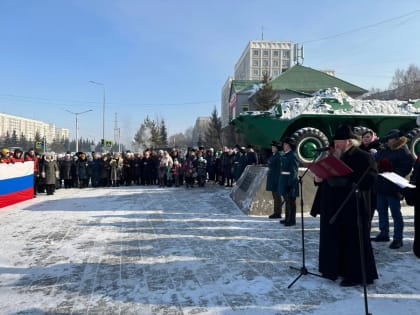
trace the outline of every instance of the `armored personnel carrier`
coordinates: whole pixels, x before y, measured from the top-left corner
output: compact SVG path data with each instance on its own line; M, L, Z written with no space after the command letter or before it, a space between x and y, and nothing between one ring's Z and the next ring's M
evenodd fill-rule
M350 97L344 92L337 88L329 88L317 91L313 94L306 94L302 93L303 97L290 99L277 104L268 111L250 111L242 113L231 122L237 132L243 134L247 142L262 149L269 148L272 140L280 140L286 137L293 137L296 141L296 152L301 163L310 162L317 157L316 149L329 146L336 128L341 124L347 124L353 127L355 132L360 134L369 129L375 132L379 138L383 136L391 129L400 129L408 139L409 149L416 158L420 151L420 129L415 122L420 113L420 100L408 101L357 100Z

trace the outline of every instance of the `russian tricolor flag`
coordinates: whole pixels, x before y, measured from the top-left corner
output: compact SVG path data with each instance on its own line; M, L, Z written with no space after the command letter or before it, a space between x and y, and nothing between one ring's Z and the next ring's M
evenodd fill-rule
M13 164L4 164L0 163L0 208L19 202L33 198L34 194L33 188L34 180L34 165L32 161L28 161L23 163L21 162Z

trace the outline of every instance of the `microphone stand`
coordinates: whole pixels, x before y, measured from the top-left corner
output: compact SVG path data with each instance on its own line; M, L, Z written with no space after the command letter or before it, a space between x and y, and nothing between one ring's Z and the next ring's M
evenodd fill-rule
M290 266L291 269L297 270L299 271L299 275L289 284L288 288L291 288L294 284L294 283L298 281L302 275L312 275L320 277L322 277L321 275L313 273L308 271L305 264L305 252L304 231L304 217L303 204L304 206L303 199L303 178L306 174L310 168L306 168L306 169L303 174L299 177L300 196L301 216L301 235L302 257L302 266L299 268L295 268L297 267ZM312 160L317 160L318 155L315 155L314 159Z
M356 198L356 203L357 221L359 242L360 258L361 267L362 275L362 282L364 294L364 299L365 315L372 315L372 313L369 313L368 306L367 290L366 269L365 252L364 250L365 246L363 238L363 225L359 202L361 196L359 186L370 170L370 165L364 172L363 174L357 182L352 184L352 188L351 190L334 215L329 222L330 224L334 224L338 216L342 211L344 207L354 193Z

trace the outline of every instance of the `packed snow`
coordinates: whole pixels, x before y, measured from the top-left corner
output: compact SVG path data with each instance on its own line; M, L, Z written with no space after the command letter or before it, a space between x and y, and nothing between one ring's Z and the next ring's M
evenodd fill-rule
M305 258L307 270L317 273L319 219L304 215L305 257L302 252L301 223L293 227L286 227L264 216L246 216L229 197L230 189L209 183L205 188L160 188L153 186L135 186L111 188L60 189L52 196L41 194L34 199L0 209L1 236L0 253L0 314L151 314L272 315L287 314L316 315L365 314L363 290L362 286L345 288L339 286L339 281L334 282L309 274L301 276L289 289L288 287L299 275L299 270ZM393 314L418 315L420 308L420 260L412 254L413 230L413 208L404 206L403 210L405 222L404 245L400 250L390 250L387 243L373 243L380 278L367 288L368 307L371 314ZM377 233L377 217L374 218L373 236Z
M331 114L331 113L343 115L400 115L417 117L420 112L414 105L418 100L400 101L402 100L362 100L354 99L349 96L343 91L335 87L320 90L312 94L312 97L304 97L294 98L283 101L278 105L273 106L271 109L265 112L256 111L254 112L250 111L242 114L249 115L254 115L269 114L277 117L280 119L292 119L302 114ZM336 100L336 107L331 106L329 100Z

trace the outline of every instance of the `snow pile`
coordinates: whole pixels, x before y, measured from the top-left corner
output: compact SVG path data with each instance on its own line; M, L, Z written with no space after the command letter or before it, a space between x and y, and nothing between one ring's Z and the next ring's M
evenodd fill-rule
M388 101L378 100L357 100L350 97L343 91L335 87L321 90L314 93L312 97L302 98L294 98L284 101L280 104L275 106L270 109L270 115L278 116L282 119L292 119L302 114L327 114L356 115L390 115L417 116L420 112L420 110L413 106L413 102L397 100ZM262 114L262 112L252 114Z

